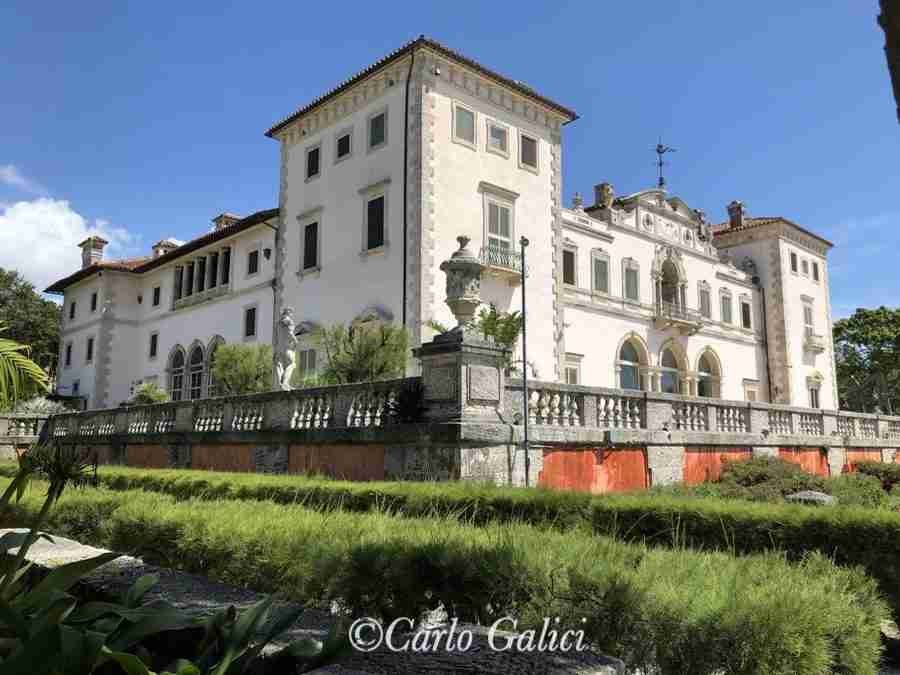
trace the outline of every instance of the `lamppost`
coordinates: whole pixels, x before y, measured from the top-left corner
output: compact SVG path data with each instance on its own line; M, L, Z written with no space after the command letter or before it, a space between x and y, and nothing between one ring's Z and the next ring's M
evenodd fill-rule
M530 478L529 431L529 410L527 344L526 284L526 251L529 241L526 237L522 236L520 240L521 255L522 259L521 268L521 293L522 315L522 358L523 380L523 417L524 431L523 440L524 452L525 486L529 486Z

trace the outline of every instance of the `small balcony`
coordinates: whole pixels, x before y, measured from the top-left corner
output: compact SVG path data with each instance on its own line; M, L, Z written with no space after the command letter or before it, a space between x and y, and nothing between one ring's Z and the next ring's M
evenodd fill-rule
M522 271L522 254L514 250L489 246L480 248L479 259L484 266L483 275L507 280L510 285L519 285Z
M809 352L816 353L822 353L826 350L827 346L825 337L821 335L815 334L812 326L807 326L805 331L804 344L804 349Z
M691 335L699 331L702 325L702 319L700 313L676 303L661 301L656 303L654 314L654 327L660 330L673 328L686 335Z

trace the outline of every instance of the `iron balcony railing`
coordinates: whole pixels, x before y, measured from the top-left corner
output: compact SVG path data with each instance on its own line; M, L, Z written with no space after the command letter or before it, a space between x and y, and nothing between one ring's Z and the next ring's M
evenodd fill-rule
M656 303L656 316L660 318L671 320L695 323L700 322L702 318L698 311L689 309L678 304L664 301L660 301Z
M481 248L479 257L482 263L488 267L501 268L516 272L522 272L522 257L521 253L511 249L504 249L491 246Z

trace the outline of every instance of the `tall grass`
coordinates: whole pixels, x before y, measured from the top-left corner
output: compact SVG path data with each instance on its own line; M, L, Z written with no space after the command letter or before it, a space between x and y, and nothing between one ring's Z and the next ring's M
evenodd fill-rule
M50 530L112 549L131 551L155 561L265 591L281 591L306 602L338 602L354 615L415 616L441 602L461 619L489 622L508 614L520 619L519 628L538 626L543 616L561 616L564 625L582 628L599 649L622 658L645 673L765 673L770 674L875 673L880 651L879 625L888 614L874 583L859 569L839 568L817 553L792 564L776 553L735 557L723 553L657 549L617 541L580 530L567 533L515 523L487 523L478 528L451 518L401 518L377 511L365 514L307 509L302 506L232 500L177 500L167 495L142 491L116 492L100 487L65 493L51 515ZM4 520L15 523L38 507L41 495L32 493Z

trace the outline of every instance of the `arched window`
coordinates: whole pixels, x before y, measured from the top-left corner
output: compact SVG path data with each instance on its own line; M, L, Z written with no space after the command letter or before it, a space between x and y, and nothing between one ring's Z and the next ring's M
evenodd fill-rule
M661 375L660 382L660 388L663 393L667 393L676 394L681 393L679 365L677 360L671 349L664 349L660 362Z
M637 390L641 390L641 360L638 351L630 340L622 345L619 354L620 388Z
M217 349L224 343L224 339L216 335L211 342L207 350L207 362L206 366L207 380L207 397L214 397L220 395L219 386L213 374L213 369Z
M714 354L707 351L702 354L698 360L697 371L698 375L697 384L697 395L703 397L719 397L720 383L721 373L719 368L718 361Z
M171 400L176 401L183 399L184 372L185 368L185 355L184 350L177 345L170 358L169 369L169 392Z
M671 260L666 260L662 266L662 273L660 290L662 302L670 306L680 304L679 289L679 276L677 268Z
M189 362L189 398L193 400L201 398L204 372L204 351L201 345L196 345L191 351Z

